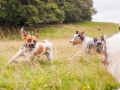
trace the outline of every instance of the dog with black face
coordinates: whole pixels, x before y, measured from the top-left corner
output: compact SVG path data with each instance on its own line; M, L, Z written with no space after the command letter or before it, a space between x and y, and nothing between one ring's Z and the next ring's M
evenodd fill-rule
M17 55L15 55L9 60L8 64L12 63L13 62L21 62L19 61L29 62L30 60L33 56L37 56L46 55L48 60L52 60L52 54L53 56L52 49L52 43L46 40L45 40L42 42L38 42L38 35L35 36L27 35L23 27L22 29L21 27L20 34L23 40L23 44L22 48L20 48L18 52L15 54ZM20 56L24 56L24 59L16 59Z
M104 36L101 36L101 39L96 39L95 44L96 52L98 53L102 53L103 52L104 40Z

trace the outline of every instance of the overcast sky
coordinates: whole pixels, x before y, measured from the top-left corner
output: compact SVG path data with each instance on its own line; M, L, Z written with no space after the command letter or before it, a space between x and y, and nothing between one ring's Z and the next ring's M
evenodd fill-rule
M97 14L95 15L93 15L93 17L92 21L105 22L109 22L120 23L120 0L93 0L94 4L93 5L96 10L97 10Z

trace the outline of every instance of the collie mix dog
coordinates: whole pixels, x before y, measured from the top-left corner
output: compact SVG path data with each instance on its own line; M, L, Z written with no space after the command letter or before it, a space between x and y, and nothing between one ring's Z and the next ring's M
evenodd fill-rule
M53 56L52 49L52 43L46 40L45 40L42 42L38 42L38 35L35 36L27 35L24 29L25 28L21 28L20 33L23 40L23 44L22 48L20 48L18 52L9 60L8 64L12 63L13 62L18 62L22 61L29 62L30 60L33 56L37 56L46 55L48 60L52 60L52 54ZM22 59L16 59L20 56L24 56L24 58Z
M72 42L72 45L79 45L80 50L72 57L68 60L71 60L75 57L79 55L82 55L80 54L84 52L90 54L94 51L92 50L94 50L98 52L101 52L103 46L102 39L100 40L96 38L92 38L90 37L84 36L84 32L83 32L79 34L79 33L77 30L73 37L70 41L71 44Z
M120 83L120 33L116 34L109 38L104 40L105 44L103 48L103 56L101 60L100 60L103 64L104 62L104 64L107 68L110 74Z

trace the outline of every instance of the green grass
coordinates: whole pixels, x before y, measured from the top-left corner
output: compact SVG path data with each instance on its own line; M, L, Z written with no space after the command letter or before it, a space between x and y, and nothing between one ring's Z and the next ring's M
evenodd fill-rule
M39 36L39 41L42 41L43 39L47 39L53 43L53 51L55 50L59 51L53 57L53 61L51 62L47 61L45 56L43 56L38 59L34 59L29 63L23 63L25 62L17 63L12 63L11 65L7 66L6 65L8 61L18 50L22 45L22 41L20 37L19 36L19 40L14 38L14 39L9 38L1 39L0 42L0 90L114 90L120 86L108 72L107 73L106 67L100 63L99 59L102 55L101 54L95 55L84 55L81 57L77 57L74 59L70 61L67 59L71 57L77 52L78 48L77 46L72 46L69 42L69 41L73 36L76 30L80 32L85 31L85 35L92 37L96 37L100 38L100 36L105 34L106 32L108 37L118 32L117 25L118 24L109 23L89 22L85 22L83 23L79 23L63 25L53 25L46 27L37 28L30 27L26 27L25 29L28 30L31 28L31 30L38 30L40 31ZM101 31L97 30L97 26L101 28ZM12 31L10 33L12 36Z
M109 23L93 22L84 22L82 23L77 23L70 25L72 24L62 25L55 25L48 27L38 29L40 28L37 28L38 31L39 29L41 33L40 34L41 37L47 37L49 36L51 38L66 38L71 36L69 35L73 35L73 32L74 34L77 29L80 33L81 32L84 31L85 33L85 35L93 37L98 37L102 35L107 34L107 36L109 36L114 35L112 34L118 32L118 25L113 23ZM96 29L99 27L102 29L100 30Z
M36 31L39 31L39 37L42 39L47 38L45 37L52 38L68 38L75 33L76 30L80 31L78 32L83 32L84 30L85 34L86 35L92 37L100 37L102 35L107 34L107 36L109 36L114 35L112 34L118 32L118 25L113 23L97 22L80 22L82 23L68 24L52 25L44 27L38 28L40 27L36 27L36 28L33 26L25 27L26 32L27 31L30 31L32 34L32 30L34 35L36 34ZM0 38L3 39L15 40L18 39L18 40L21 39L19 33L20 26L19 28L17 27L12 27L14 26L10 27L10 26L7 27L4 26L0 28L0 34L1 34ZM100 30L96 29L99 27L102 29Z

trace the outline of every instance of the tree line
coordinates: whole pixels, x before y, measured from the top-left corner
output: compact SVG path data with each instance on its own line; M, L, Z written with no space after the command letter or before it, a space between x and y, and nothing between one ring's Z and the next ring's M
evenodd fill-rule
M31 25L40 24L50 24L61 23L76 22L87 21L85 20L90 21L93 14L96 14L96 11L93 6L93 1L91 0L0 0L0 23L5 23L3 24L9 23L7 24L22 25L26 25L33 24Z

